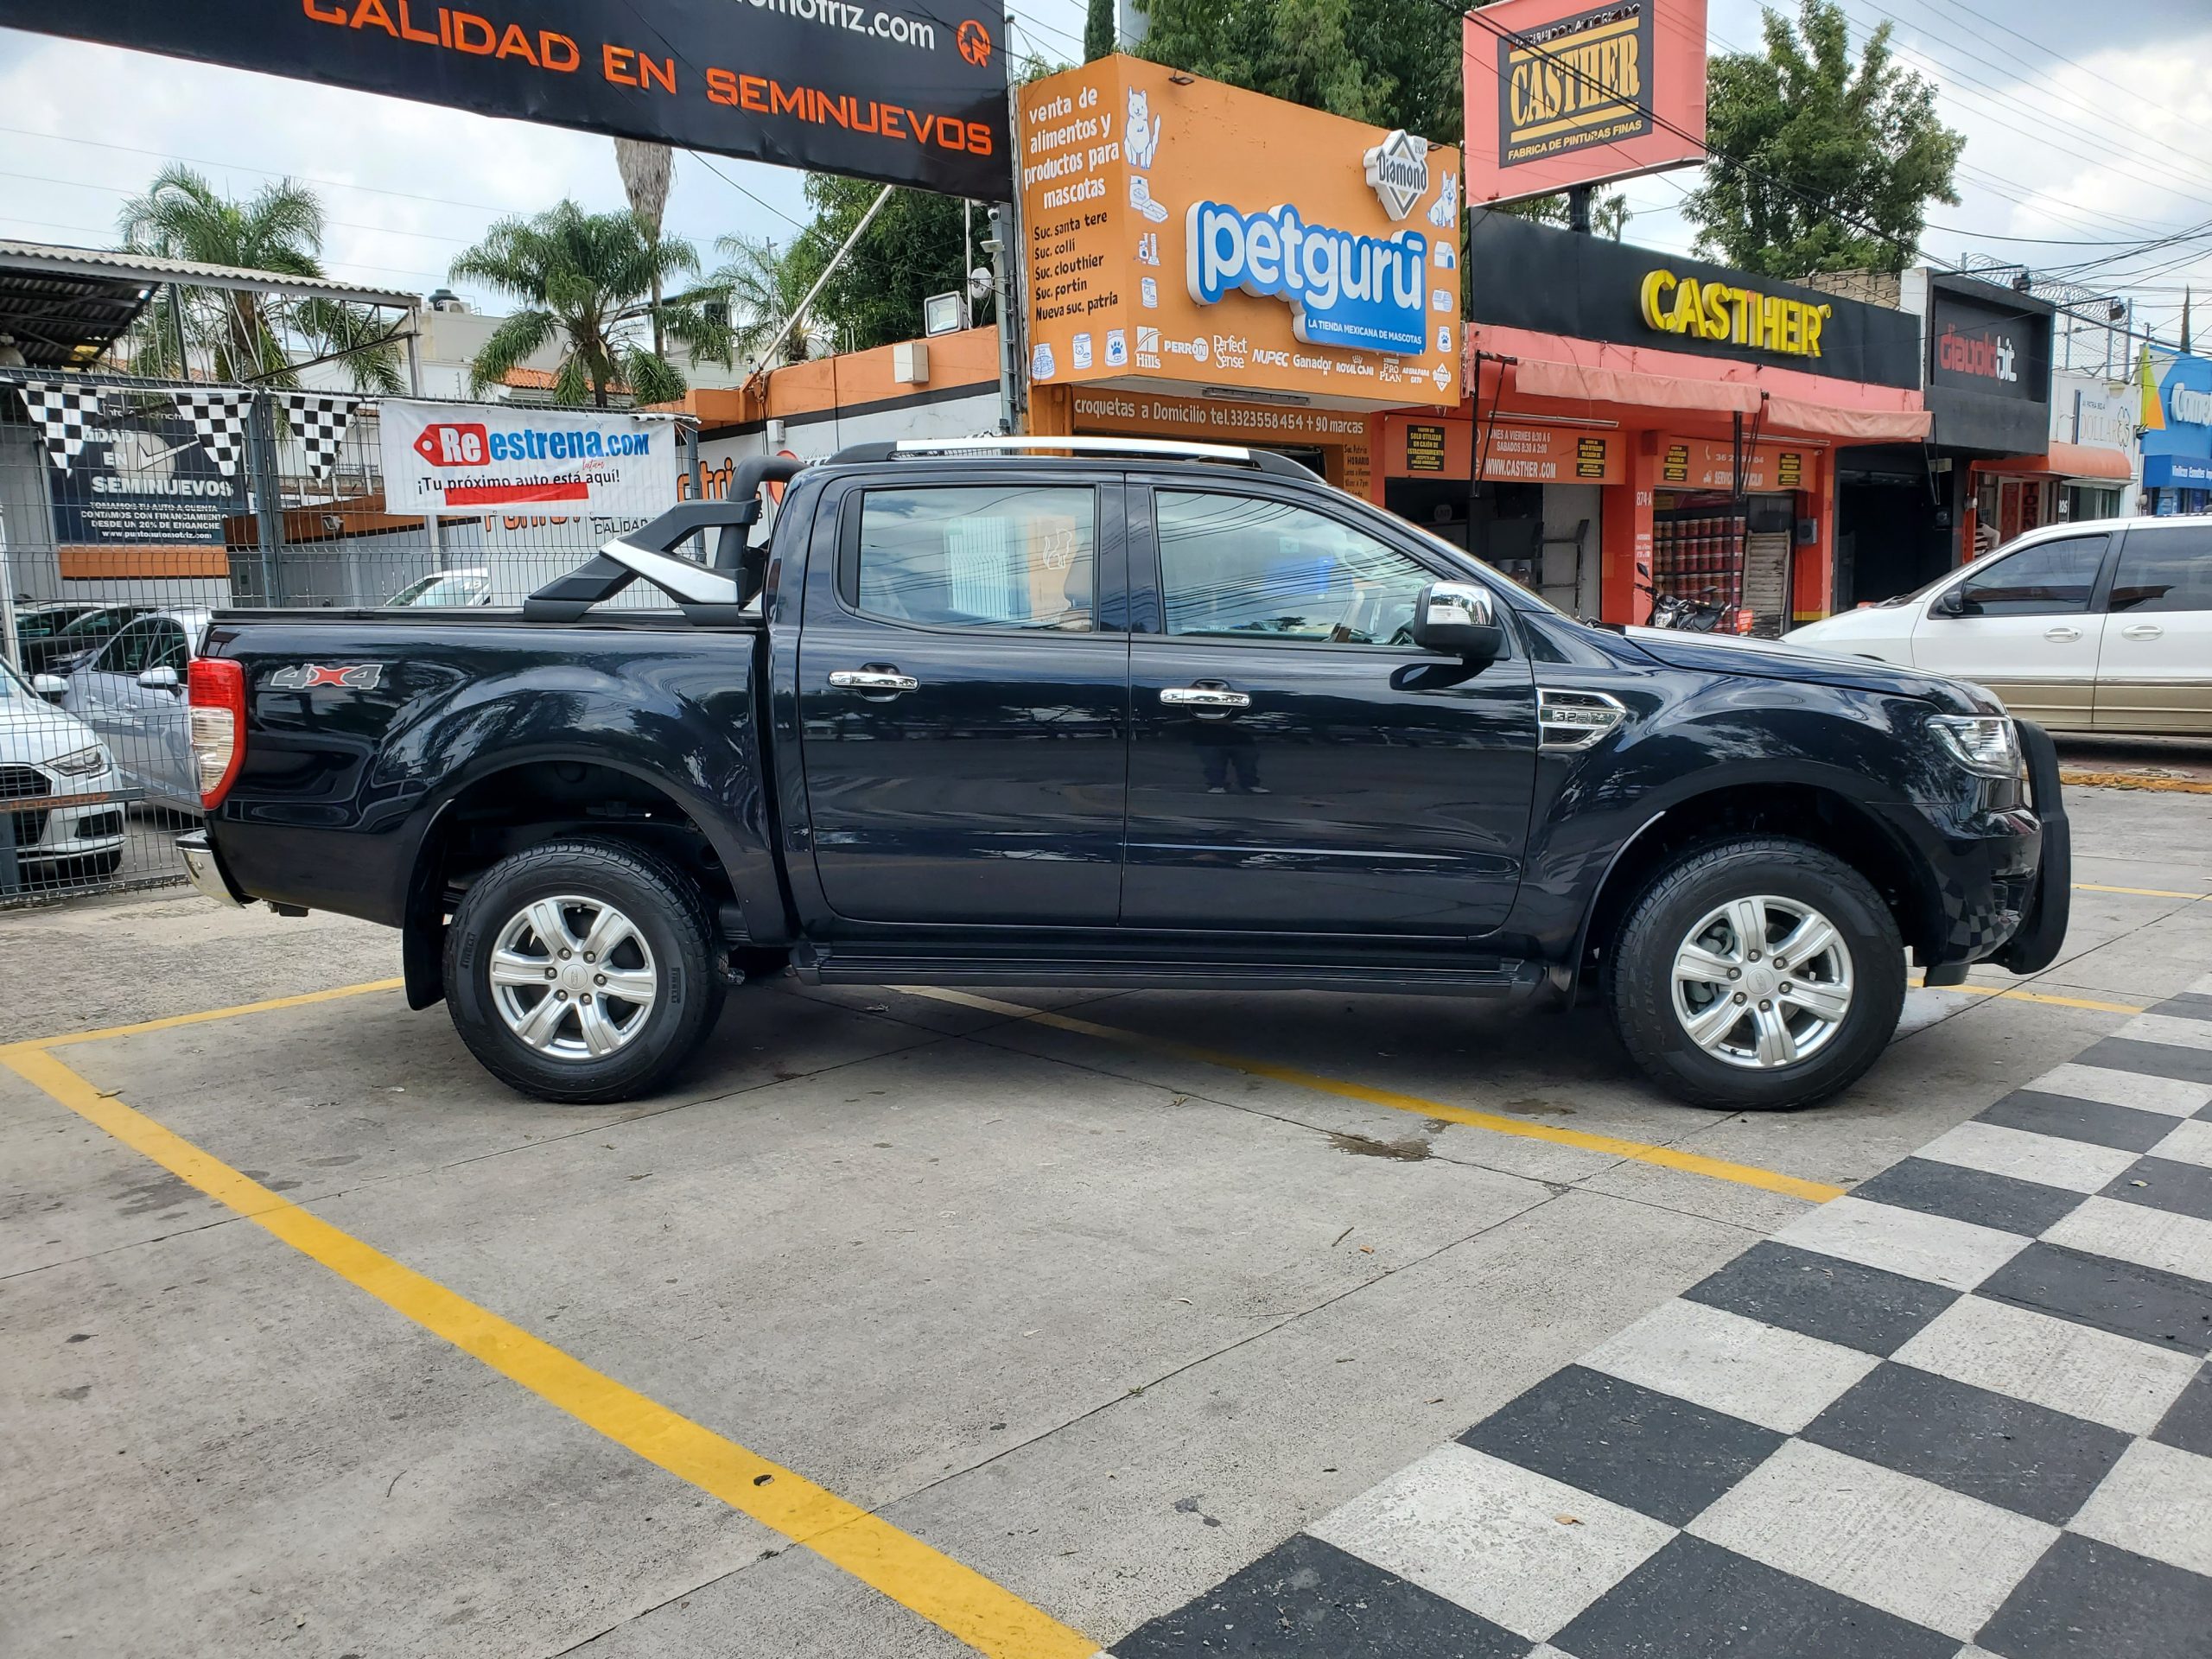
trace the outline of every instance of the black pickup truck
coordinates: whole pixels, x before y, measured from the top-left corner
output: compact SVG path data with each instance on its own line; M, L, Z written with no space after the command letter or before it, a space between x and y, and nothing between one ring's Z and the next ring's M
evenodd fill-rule
M1452 547L1265 451L1135 442L1013 439L851 448L826 462L745 461L728 500L679 506L509 611L224 611L190 669L190 724L207 823L181 840L192 879L212 898L335 911L401 928L410 1004L446 1002L466 1044L504 1082L555 1101L610 1101L654 1089L705 1039L730 984L785 968L811 982L1411 992L1568 1002L1586 986L1605 1001L1629 1053L1660 1085L1691 1101L1745 1109L1806 1104L1861 1075L1894 1033L1912 956L1932 984L1957 983L1978 960L2033 972L2057 951L2069 903L2065 818L2050 742L1973 685L1770 644L1585 625Z

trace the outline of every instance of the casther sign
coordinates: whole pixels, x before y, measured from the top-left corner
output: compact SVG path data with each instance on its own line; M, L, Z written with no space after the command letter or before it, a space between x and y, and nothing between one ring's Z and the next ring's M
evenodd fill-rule
M463 9L424 0L224 0L218 5L170 0L0 0L0 24L472 110L995 200L1009 193L1003 0L543 0Z

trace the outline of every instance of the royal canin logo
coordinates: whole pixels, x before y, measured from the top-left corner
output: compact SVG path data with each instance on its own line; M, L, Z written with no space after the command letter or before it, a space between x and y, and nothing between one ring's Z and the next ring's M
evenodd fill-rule
M370 664L335 666L305 664L279 669L269 676L265 684L273 690L302 690L326 687L366 690L376 688L381 681L382 664Z

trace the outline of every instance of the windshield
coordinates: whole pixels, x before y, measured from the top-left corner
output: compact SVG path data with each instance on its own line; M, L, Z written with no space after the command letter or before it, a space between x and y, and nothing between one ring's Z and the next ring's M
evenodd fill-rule
M79 617L60 631L60 636L81 638L113 632L129 613L117 609L105 609L92 612Z
M440 573L410 584L396 593L386 603L390 606L440 607L470 606L480 599L489 589L488 577L480 571Z

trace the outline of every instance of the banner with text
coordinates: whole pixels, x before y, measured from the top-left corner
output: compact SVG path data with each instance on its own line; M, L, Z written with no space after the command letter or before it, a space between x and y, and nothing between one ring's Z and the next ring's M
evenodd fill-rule
M533 0L465 10L426 0L226 0L219 5L168 0L0 0L0 27L57 35L524 119L995 200L1010 195L1003 0Z
M397 514L503 512L542 504L567 504L569 514L647 519L677 505L679 472L676 423L618 411L576 411L511 406L502 409L387 399L381 402L381 458L387 512Z

